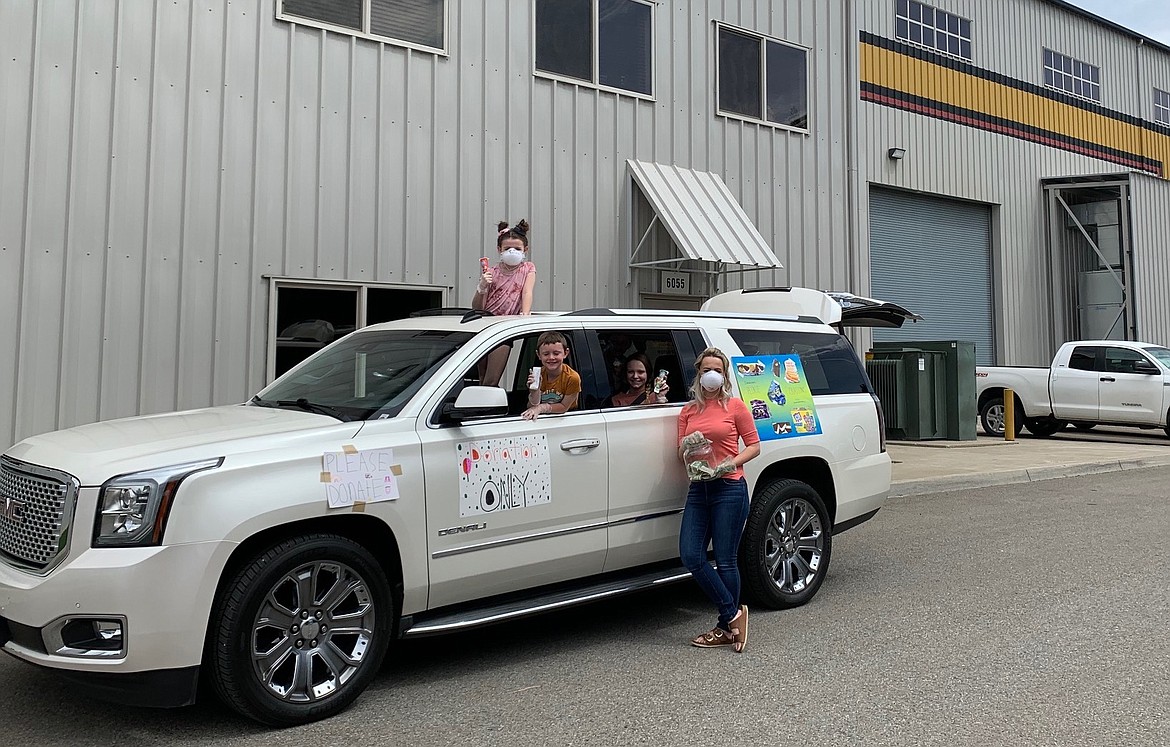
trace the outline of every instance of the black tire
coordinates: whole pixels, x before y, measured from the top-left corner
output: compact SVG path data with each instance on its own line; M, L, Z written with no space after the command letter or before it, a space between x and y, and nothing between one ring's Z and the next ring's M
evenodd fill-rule
M255 554L223 588L210 621L208 668L216 692L225 703L243 715L271 726L284 727L308 723L335 715L352 703L377 674L393 631L397 613L389 582L377 560L360 544L338 535L316 533L281 541ZM346 619L335 626L330 624L343 615ZM254 659L253 652L268 654Z
M1067 423L1047 418L1041 419L1029 419L1024 423L1029 432L1034 436L1040 438L1046 438L1062 430L1066 427Z
M1097 424L1093 422L1075 421L1071 424L1077 429L1083 431L1089 431L1096 427Z
M774 609L783 609L803 605L815 596L828 570L832 546L832 525L823 500L811 486L797 480L783 479L771 482L759 489L752 501L739 553L739 564L744 594L755 604Z
M980 409L979 417L984 432L988 435L1002 437L1005 431L1004 422L1004 402L1001 394L992 396L985 400ZM1017 399L1015 413L1015 435L1019 437L1024 425L1023 411Z

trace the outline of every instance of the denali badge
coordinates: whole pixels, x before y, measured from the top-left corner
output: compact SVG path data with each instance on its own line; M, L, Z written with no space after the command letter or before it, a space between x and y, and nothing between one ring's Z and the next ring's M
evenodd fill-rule
M4 500L2 505L0 505L0 517L14 524L18 524L22 522L24 517L24 503L11 496L4 496Z
M486 529L488 524L484 523L472 524L444 529L439 530L437 534L441 537L449 535Z

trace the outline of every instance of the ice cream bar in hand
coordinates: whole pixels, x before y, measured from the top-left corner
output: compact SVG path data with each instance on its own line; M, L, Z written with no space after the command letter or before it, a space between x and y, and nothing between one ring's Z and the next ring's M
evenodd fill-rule
M653 392L656 394L660 393L665 385L668 375L668 371L665 369L659 369L657 375L653 383Z
M490 260L486 257L481 257L480 261L481 271L482 273L486 273L490 267Z

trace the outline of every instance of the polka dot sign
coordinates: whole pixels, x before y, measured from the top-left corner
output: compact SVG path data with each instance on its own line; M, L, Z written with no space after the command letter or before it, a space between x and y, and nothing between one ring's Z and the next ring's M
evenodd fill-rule
M460 473L460 517L467 517L525 508L551 502L551 466L547 438L544 433L524 436L463 442L456 444L457 467Z

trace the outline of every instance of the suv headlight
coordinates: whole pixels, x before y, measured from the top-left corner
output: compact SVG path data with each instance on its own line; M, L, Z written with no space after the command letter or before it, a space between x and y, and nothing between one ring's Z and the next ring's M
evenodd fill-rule
M181 482L193 473L218 467L224 460L219 458L170 466L116 477L106 482L100 489L94 530L93 547L151 546L160 544L173 499Z

